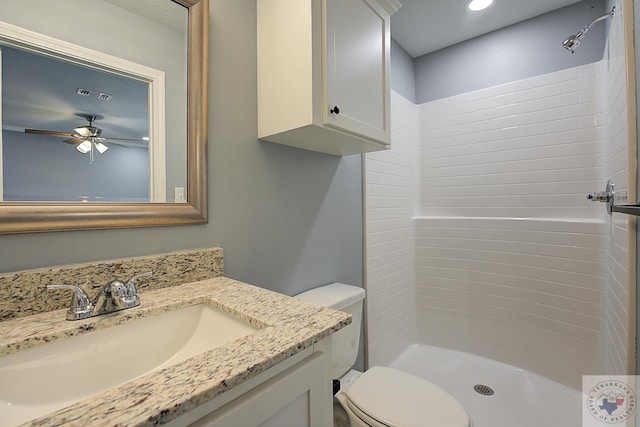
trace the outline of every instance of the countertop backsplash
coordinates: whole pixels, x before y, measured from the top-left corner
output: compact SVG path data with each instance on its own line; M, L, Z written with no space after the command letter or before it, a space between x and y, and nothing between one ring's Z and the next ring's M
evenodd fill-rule
M84 290L92 299L105 284L115 279L125 281L134 275L152 270L154 276L137 279L136 284L139 292L153 290L223 276L224 272L222 248L209 248L148 256L57 267L11 273L0 275L0 322L45 312L68 308L71 297L71 291L46 291L46 284L65 284L78 286Z

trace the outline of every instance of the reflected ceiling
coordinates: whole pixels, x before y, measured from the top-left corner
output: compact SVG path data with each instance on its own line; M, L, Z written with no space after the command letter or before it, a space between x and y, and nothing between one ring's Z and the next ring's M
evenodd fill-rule
M22 132L26 128L71 132L74 127L85 125L87 121L75 114L84 113L96 115L99 119L94 124L104 130L105 136L116 138L128 138L141 139L149 134L148 101L148 84L143 82L99 71L41 55L7 47L2 47L2 93L3 129ZM89 91L88 95L78 95L78 89L85 89ZM102 93L110 95L109 100L103 100L98 96Z

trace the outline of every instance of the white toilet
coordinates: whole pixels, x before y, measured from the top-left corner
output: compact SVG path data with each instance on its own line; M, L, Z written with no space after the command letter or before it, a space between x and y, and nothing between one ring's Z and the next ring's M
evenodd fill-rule
M335 397L348 415L351 426L368 427L471 427L472 423L466 410L458 401L445 391L431 383L415 376L395 369L384 367L373 367L363 373L351 369L357 357L362 316L363 301L365 294L364 289L348 285L336 283L316 288L296 296L296 298L346 312L352 315L354 322L331 336L333 353L332 368L333 378L340 379L341 388Z

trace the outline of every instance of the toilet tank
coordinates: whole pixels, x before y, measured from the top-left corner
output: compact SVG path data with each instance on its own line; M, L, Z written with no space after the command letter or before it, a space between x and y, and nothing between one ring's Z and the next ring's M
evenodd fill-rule
M334 309L349 313L352 317L352 323L330 336L332 347L332 378L339 378L353 367L357 357L362 320L363 300L365 296L365 290L355 286L339 283L333 283L304 292L295 296L296 298Z

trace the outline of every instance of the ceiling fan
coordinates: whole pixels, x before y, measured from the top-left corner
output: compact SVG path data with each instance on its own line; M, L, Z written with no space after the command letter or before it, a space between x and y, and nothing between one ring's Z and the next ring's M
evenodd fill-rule
M92 114L76 114L77 116L85 118L88 122L88 125L81 126L74 128L72 132L31 129L25 129L24 133L31 134L35 134L66 137L62 142L76 145L76 149L83 154L89 153L91 164L93 161L93 151L96 150L101 154L108 150L108 146L103 143L107 143L126 148L130 148L125 145L113 142L113 140L143 142L139 139L115 138L106 138L101 136L103 130L93 125L93 123L98 117Z

